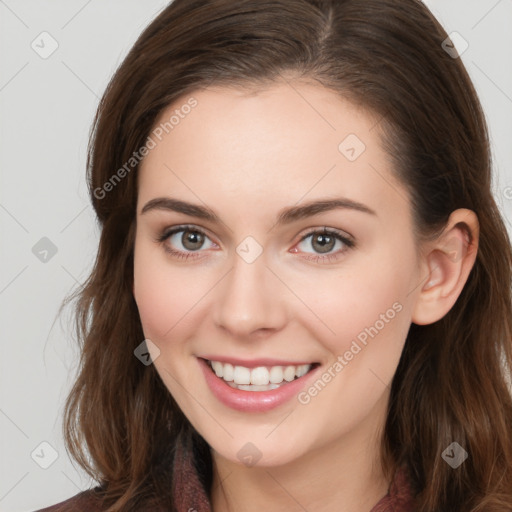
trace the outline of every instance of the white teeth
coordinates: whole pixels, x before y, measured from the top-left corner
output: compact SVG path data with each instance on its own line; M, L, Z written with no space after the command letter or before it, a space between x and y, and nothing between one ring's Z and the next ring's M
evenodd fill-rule
M304 365L297 366L295 375L298 377L301 377L306 374L309 370L311 366L306 364Z
M308 364L293 366L280 366L247 368L242 366L234 366L228 363L223 363L219 361L210 361L211 366L216 375L229 383L232 387L252 391L262 391L279 387L278 385L283 383L283 381L290 382L305 375L311 369L312 365Z
M223 364L217 361L212 361L212 363L211 364L213 369L218 377L223 377Z
M296 368L293 366L289 366L285 367L283 374L286 381L290 382L295 379Z
M251 376L250 380L252 385L268 385L269 381L269 370L265 367L256 367L251 370Z
M275 366L271 368L270 373L269 379L271 384L272 383L277 384L282 382L284 378L283 373L283 367L281 366Z
M228 381L233 381L234 373L234 369L232 365L228 363L222 365L223 367L223 375L222 377L225 381L230 382Z
M231 382L227 384L236 389L247 391L264 391L276 389L281 386L277 384L261 385L238 385Z
M234 374L233 379L236 384L245 384L247 385L251 383L251 370L248 368L240 366L235 366L234 369Z

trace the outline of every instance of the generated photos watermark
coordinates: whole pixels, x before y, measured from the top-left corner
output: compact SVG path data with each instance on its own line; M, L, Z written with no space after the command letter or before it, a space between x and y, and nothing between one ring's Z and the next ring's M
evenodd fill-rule
M299 402L304 405L309 404L313 398L319 394L326 386L330 382L366 347L370 339L375 338L396 316L403 308L402 303L396 302L384 313L380 314L379 319L375 321L373 325L362 330L351 343L350 348L345 351L342 355L338 355L336 361L326 369L318 379L306 390L299 393L297 397Z
M100 200L105 198L107 194L113 190L131 171L139 165L142 160L162 139L165 134L169 134L198 104L197 100L193 96L179 108L176 108L168 119L154 128L148 137L145 144L136 151L133 152L131 157L100 187L95 188L93 192L95 198Z

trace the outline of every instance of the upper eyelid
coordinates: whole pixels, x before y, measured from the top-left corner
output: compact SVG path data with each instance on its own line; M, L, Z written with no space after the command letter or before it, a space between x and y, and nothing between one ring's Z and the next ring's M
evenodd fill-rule
M324 227L320 228L312 228L302 235L300 235L300 241L307 237L313 234L318 233L326 233L328 234L333 233L341 237L349 240L354 241L354 237L346 231L334 228Z
M198 226L192 225L178 225L165 228L161 231L161 237L168 237L174 234L178 233L182 231L196 231L201 233L205 235L210 239L215 238L210 235L208 230L204 228Z
M330 228L324 225L325 226L309 228L306 232L301 234L295 242L295 243L299 243L310 236L316 233L325 233L329 234L332 233L343 239L343 238L355 246L355 238L346 231L335 228ZM172 235L174 235L182 231L196 231L201 233L208 237L214 244L220 246L214 239L215 237L210 236L208 230L199 226L191 224L186 224L184 225L177 225L164 229L160 238L167 239Z
M174 232L178 232L182 230L198 231L208 235L209 231L208 229L197 225L189 224L180 224L172 226L162 229L163 234ZM346 236L348 238L354 238L351 234L344 230L337 228L326 227L325 225L321 227L320 226L306 229L308 230L300 236L308 236L314 233L321 232L334 232L334 233Z

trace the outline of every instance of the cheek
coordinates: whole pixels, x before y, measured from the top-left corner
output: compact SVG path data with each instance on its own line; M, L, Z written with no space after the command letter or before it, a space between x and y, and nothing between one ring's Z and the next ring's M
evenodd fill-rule
M321 320L308 316L307 329L316 335L316 340L326 349L327 359L322 373L315 382L298 397L307 414L324 418L324 432L317 432L318 436L335 437L341 429L350 430L376 407L386 393L396 370L410 324L411 309L410 284L414 269L413 260L395 261L382 255L381 265L354 266L350 271L317 282L317 287L304 287L301 293L309 295L311 307Z
M171 339L177 339L177 333L186 323L190 312L199 301L204 294L204 281L175 266L173 267L167 260L162 248L155 248L136 244L134 258L134 297L137 304L144 332L146 337L158 343Z
M415 274L415 259L412 246L410 251L403 251L399 255L388 249L381 251L377 258L373 252L371 262L362 260L349 268L344 269L335 275L330 274L315 281L315 287L305 283L298 294L307 298L306 302L315 315L307 315L308 328L329 352L332 358L346 354L346 358L352 368L360 365L351 362L357 360L363 365L386 361L390 362L390 371L399 358L410 323L413 297L410 293Z

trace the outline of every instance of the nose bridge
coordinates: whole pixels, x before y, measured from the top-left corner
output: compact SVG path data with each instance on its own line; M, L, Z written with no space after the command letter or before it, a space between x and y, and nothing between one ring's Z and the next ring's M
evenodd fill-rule
M214 317L217 325L226 329L238 337L246 337L256 331L264 329L278 329L284 324L286 315L282 285L267 266L267 259L261 248L259 252L251 240L240 243L233 257L231 270L217 289L214 305Z

